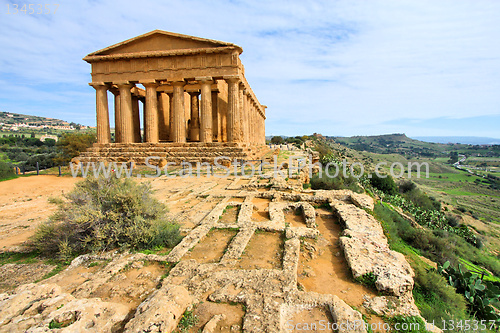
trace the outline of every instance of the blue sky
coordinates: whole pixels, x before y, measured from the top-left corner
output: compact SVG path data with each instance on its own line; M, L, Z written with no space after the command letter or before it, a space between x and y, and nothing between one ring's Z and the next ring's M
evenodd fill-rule
M80 59L89 53L132 37L157 29L230 42L240 45L244 51L241 57L245 66L246 76L261 103L267 106L266 135L295 135L317 133L342 136L405 133L410 136L500 136L500 1L487 0L393 1L260 1L204 1L192 0L170 1L132 1L62 0L56 13L47 15L7 14L7 5L15 2L0 0L0 111L5 111L53 117L95 126L95 92L88 84L90 77L90 65Z

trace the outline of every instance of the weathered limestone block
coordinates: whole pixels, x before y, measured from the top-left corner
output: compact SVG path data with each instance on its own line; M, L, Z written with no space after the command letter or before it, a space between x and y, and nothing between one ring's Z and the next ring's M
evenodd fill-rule
M26 284L17 288L13 294L0 302L0 327L7 324L14 318L23 314L31 305L37 301L52 298L63 293L60 287L54 284L46 284L39 286L35 284Z
M357 278L369 273L373 273L377 278L375 285L377 290L388 292L399 297L409 292L413 289L413 278L414 274L410 266L402 254L391 250L387 247L372 242L366 238L361 238L357 236L347 237L344 236L340 238L340 244L344 252L346 260L351 270L354 277Z
M285 242L285 248L283 262L283 267L286 272L292 272L296 276L297 269L299 260L300 248L300 242L298 238L294 238Z
M338 333L367 333L362 316L360 312L353 309L338 297L334 295L333 298L333 305L331 304L329 305L329 309L333 319L336 324L337 322Z
M289 187L286 181L281 175L277 175L277 176L270 179L270 183L271 187L272 188L278 191L281 191L289 189Z
M373 210L374 208L374 202L373 198L368 195L356 193L351 191L350 198L353 204L360 208L365 209Z
M129 314L129 307L118 303L104 302L97 298L95 299L76 299L64 305L60 308L50 313L48 317L40 324L35 327L28 329L26 333L51 332L48 325L52 322L63 323L72 323L68 326L63 328L58 332L115 332L121 329L123 323L127 318Z
M0 332L26 331L31 333L36 332L50 332L49 325L52 321L69 325L60 332L114 332L118 330L129 314L129 310L127 306L115 303L103 302L99 299L77 299L73 296L62 292L62 288L55 284L28 284L19 287L15 290L14 294L0 301Z
M130 262L134 261L134 256L121 255L116 259L112 261L96 274L95 274L94 278L87 281L81 284L73 293L74 296L78 298L88 297L103 284L110 280L112 277L126 267Z
M420 316L419 311L414 302L413 298L406 297L384 296L377 296L373 297L365 296L364 306L380 316L385 316L392 317L397 315L408 316Z
M308 228L316 228L316 216L314 207L310 204L306 202L301 202L300 204L302 209L303 215L305 219L306 224Z
M305 167L301 169L299 173L298 178L300 182L301 183L306 184L310 183L310 180L309 171L308 167Z
M251 217L253 213L254 205L250 202L252 201L247 201L241 204L237 219L238 223L247 223L251 221Z
M202 332L203 333L211 333L215 332L217 324L221 321L226 319L226 315L224 314L220 314L213 316L205 325Z
M379 222L372 216L363 210L352 205L345 204L339 201L333 200L329 203L336 211L345 226L344 234L339 240L342 247L348 264L355 278L357 278L369 273L373 273L376 277L375 285L378 290L387 292L396 296L401 296L411 293L414 284L413 279L414 273L404 256L400 253L390 250L382 228Z
M302 238L300 237L311 238L316 239L320 234L318 230L305 227L294 227L290 228L286 228L285 235L287 239L296 238Z
M185 254L190 249L194 246L202 239L203 239L214 225L218 222L219 216L221 216L224 210L227 205L228 199L226 198L216 205L208 215L201 221L199 226L194 229L186 236L182 240L169 254L167 258L168 262L176 262L180 260Z
M271 202L269 205L269 214L271 221L275 224L283 225L284 228L285 219L283 211L284 207L285 209L285 204L281 202Z
M171 332L176 328L184 312L192 302L191 297L188 292L184 287L175 285L164 285L162 288L154 292L150 297L140 304L135 313L133 318L126 324L124 332L136 333L139 332Z
M419 311L416 305L415 305L413 297L406 296L402 297L386 296L377 296L370 298L369 296L365 296L365 300L363 306L380 316L384 316L391 317L398 315L405 316L415 316L420 317L426 324L426 320L421 316ZM429 331L435 333L442 333L442 330L437 327L433 325L428 324L426 328Z
M248 228L240 229L236 236L234 237L228 247L226 252L221 260L221 263L225 263L226 261L240 258L251 237L254 235L255 229L251 227L250 228L246 227Z
M331 201L330 204L337 213L344 224L346 230L349 230L351 235L358 234L367 237L369 236L371 241L381 245L387 245L387 240L383 232L382 226L380 224L375 218L363 210L351 205L336 201Z

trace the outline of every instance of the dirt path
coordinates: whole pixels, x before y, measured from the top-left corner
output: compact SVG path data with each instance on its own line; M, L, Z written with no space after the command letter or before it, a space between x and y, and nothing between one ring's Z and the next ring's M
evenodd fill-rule
M56 206L48 203L49 197L58 197L65 193L69 192L77 181L82 179L77 179L70 177L46 176L29 176L0 182L0 251L6 251L14 249L19 246L29 238L34 232L37 225L48 218L55 211Z

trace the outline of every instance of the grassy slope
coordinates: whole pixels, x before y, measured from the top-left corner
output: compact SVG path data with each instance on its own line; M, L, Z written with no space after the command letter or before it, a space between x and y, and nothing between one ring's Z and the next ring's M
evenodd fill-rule
M342 151L343 156L350 162L362 162L367 170L373 170L376 163L387 162L386 166L381 169L389 172L390 163L399 162L406 166L411 162L425 162L429 164L429 178L411 178L418 186L428 194L440 200L449 211L462 216L463 221L480 233L480 237L485 241L488 250L496 254L500 254L500 191L489 189L485 183L474 183L483 179L463 171L459 171L447 163L448 157L427 158L408 153L404 151L399 154L395 153L390 154L376 153L351 149L341 142L353 143L359 141L372 143L377 147L382 146L380 142L386 143L393 139L395 146L399 141L408 150L417 150L422 147L426 147L438 153L450 148L465 151L471 147L467 145L449 145L428 143L410 139L403 135L386 135L384 136L341 138L336 138L335 142L329 141L329 145L336 151ZM485 149L473 150L481 152ZM458 208L466 212L459 212Z

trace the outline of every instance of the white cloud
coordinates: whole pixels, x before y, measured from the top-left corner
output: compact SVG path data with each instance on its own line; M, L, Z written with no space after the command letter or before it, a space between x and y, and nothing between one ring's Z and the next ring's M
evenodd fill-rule
M141 1L66 1L61 1L57 14L42 16L0 14L0 46L0 82L9 86L8 92L0 93L0 108L20 112L19 99L23 100L22 106L48 116L54 113L71 115L73 121L94 122L93 90L86 85L90 78L90 66L80 59L88 53L154 29L160 29L236 43L244 48L242 56L248 80L262 103L268 105L268 134L296 134L316 132L333 135L375 134L394 129L394 125L381 125L396 118L432 119L438 117L460 118L500 114L500 20L500 2L488 1L320 1L304 2L274 1ZM418 128L410 128L417 136ZM456 127L456 135L464 130ZM422 133L432 134L422 127Z

